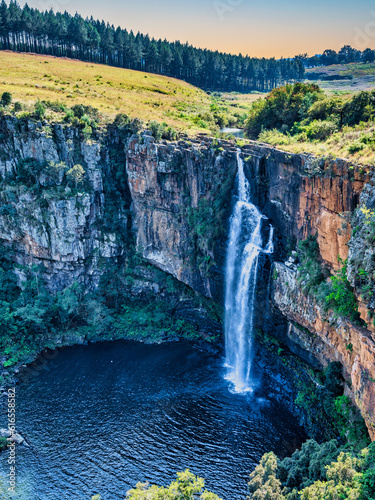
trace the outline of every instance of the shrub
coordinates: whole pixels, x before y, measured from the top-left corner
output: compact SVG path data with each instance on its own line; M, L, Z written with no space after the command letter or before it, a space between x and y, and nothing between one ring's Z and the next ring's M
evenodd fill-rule
M339 121L340 119L344 102L341 98L336 97L332 98L326 98L317 101L312 105L307 114L309 120L319 120L323 121L332 118L336 121Z
M168 127L164 129L162 136L163 139L171 141L177 140L179 135L177 131L171 127Z
M67 171L66 176L69 184L70 184L77 188L83 185L85 178L85 171L81 165L78 164L73 167Z
M327 139L328 137L338 130L337 126L334 122L325 120L324 121L320 120L315 120L306 127L306 132L308 139L312 139L323 140Z
M44 105L41 101L38 101L35 105L35 114L36 118L40 120L44 118L46 113L46 109Z
M90 125L86 124L82 130L82 133L85 139L89 139L91 137L92 133L92 127Z
M276 129L271 129L273 130L262 130L260 134L259 135L259 141L270 144L276 146L287 145L291 143L291 137L288 135L286 135Z
M91 106L79 104L72 106L71 109L73 112L75 117L81 119L84 115L88 115L90 118L97 119L99 118L99 111L98 109Z
M353 321L359 322L358 304L352 288L347 278L347 259L344 263L340 258L339 260L342 265L341 269L334 275L330 279L333 291L326 297L327 304L335 310L339 315L347 318Z
M66 110L66 108L64 104L60 102L56 101L45 101L46 100L42 101L42 103L45 107L57 113L65 112Z
M129 129L131 133L136 134L144 127L143 123L139 118L135 118L130 122L129 127Z
M122 114L117 114L113 123L117 128L122 129L129 126L130 122L130 120L129 116L124 113L120 113Z
M367 121L371 116L375 109L375 91L363 91L353 96L353 97L346 101L343 107L343 124L352 126L358 124L362 121Z
M12 100L12 94L9 92L4 92L1 97L1 98L0 102L3 107L8 106L11 104Z
M166 123L165 122L161 124L155 121L151 121L148 126L149 129L154 138L158 141L162 139L171 140L176 140L178 136L178 132L171 127L168 127Z
M72 110L68 109L66 112L64 119L64 121L69 122L71 122L74 118L74 112Z
M39 177L40 173L44 167L44 163L40 162L33 158L26 158L19 161L16 168L16 180L21 183L29 187L39 184Z
M14 104L14 112L18 112L22 111L23 108L21 103L18 101L17 100Z
M348 146L348 151L350 154L354 154L364 149L364 144L358 141L355 141Z
M363 420L349 398L344 395L337 397L334 402L333 417L335 421L337 429L338 429L342 438L345 439L354 444L359 443L361 447L368 445L367 429Z
M328 271L323 267L319 247L316 236L310 236L305 240L299 242L298 248L300 265L298 269L299 271L299 280L302 284L304 291L316 293L318 286L325 281L328 274Z
M148 126L149 129L156 141L160 141L162 137L163 131L163 125L155 121L151 121Z

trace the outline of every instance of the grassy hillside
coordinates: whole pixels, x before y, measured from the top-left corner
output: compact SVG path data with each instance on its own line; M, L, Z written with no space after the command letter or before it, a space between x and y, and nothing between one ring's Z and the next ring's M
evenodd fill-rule
M11 93L14 101L18 101L27 106L33 106L36 101L57 101L69 106L80 104L94 106L105 117L112 119L119 113L125 113L132 117L138 117L145 121L155 120L192 133L207 129L210 125L211 118L210 114L211 98L203 91L185 82L171 78L152 74L71 60L51 57L0 51L0 94L6 91Z
M312 68L306 70L306 77L317 83L328 95L337 94L352 94L364 90L370 90L375 87L375 63L351 63L349 64L341 64Z

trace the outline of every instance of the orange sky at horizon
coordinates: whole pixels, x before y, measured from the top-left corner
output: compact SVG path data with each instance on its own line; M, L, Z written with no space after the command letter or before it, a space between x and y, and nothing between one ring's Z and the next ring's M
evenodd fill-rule
M296 0L268 0L267 4L248 0L157 0L137 0L137 2L126 0L109 0L105 3L98 0L32 0L28 2L30 6L44 10L52 7L56 11L67 11L73 14L77 12L84 16L103 19L111 24L159 38L175 41L188 42L194 46L223 52L247 54L254 57L290 57L302 53L307 53L311 56L327 49L339 50L343 45L348 44L362 50L368 47L375 49L375 5L369 0L359 0L355 3L350 0L316 0L310 3L303 3Z

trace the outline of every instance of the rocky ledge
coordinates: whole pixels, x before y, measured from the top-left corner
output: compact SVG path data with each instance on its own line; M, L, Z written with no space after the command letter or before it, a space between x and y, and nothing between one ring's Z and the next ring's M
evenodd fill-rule
M308 354L307 361L316 360L323 368L333 361L340 361L344 368L344 375L348 384L345 390L360 410L366 422L371 438L375 441L375 342L369 331L335 315L332 311L324 312L311 295L304 294L298 278L298 271L276 261L273 276L271 294L273 303L277 308L288 320L288 325L285 331L285 340L291 350L302 357Z

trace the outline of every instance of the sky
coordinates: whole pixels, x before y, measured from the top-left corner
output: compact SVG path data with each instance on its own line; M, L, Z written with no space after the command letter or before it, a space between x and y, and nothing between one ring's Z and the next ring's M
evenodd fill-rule
M227 52L247 54L256 57L290 57L300 53L317 54L328 48L337 50L347 43L361 50L368 47L375 49L375 2L371 0L311 0L307 2L302 0L109 0L29 0L28 5L43 10L52 8L56 11L67 11L73 14L77 12L84 16L92 16L107 21L111 24L158 38L188 42L194 46Z

